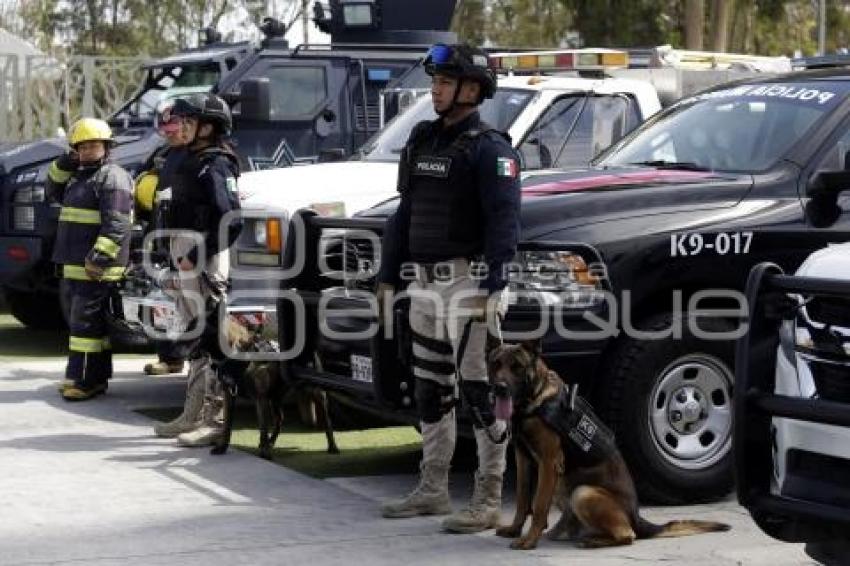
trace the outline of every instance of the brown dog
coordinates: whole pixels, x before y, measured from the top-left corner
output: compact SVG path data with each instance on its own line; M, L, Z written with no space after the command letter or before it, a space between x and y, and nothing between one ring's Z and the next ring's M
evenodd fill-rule
M224 433L212 450L212 454L224 454L230 445L236 396L240 395L254 400L259 427L259 456L270 461L272 457L272 451L281 429L284 417L283 405L298 395L306 395L315 403L317 420L324 425L328 445L327 452L334 454L339 453L328 409L328 400L325 392L316 388L305 386L282 378L280 364L275 361L259 361L249 362L224 359L218 366L219 374L225 384L224 405ZM225 320L225 335L231 348L240 351L260 351L273 352L277 349L270 349L268 341L263 340L258 334L244 327L228 316Z
M593 413L586 401L569 394L569 389L555 372L550 370L541 359L539 344L501 345L489 355L490 377L497 394L496 414L501 418L510 417L513 423L517 481L516 512L512 524L498 528L496 535L515 538L510 548L530 549L535 547L545 528L551 503L556 497L563 516L547 535L554 540L577 540L583 547L599 547L631 544L636 538L671 537L729 530L729 525L715 522L686 520L657 525L641 518L634 483L610 432ZM532 517L530 529L522 536L522 530L529 513ZM504 411L506 402L512 410ZM536 477L531 476L536 466Z

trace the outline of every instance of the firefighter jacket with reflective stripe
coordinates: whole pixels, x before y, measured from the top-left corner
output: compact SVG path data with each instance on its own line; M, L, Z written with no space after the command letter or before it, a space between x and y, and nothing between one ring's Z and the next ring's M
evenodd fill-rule
M544 402L534 413L559 434L562 440L562 446L569 466L593 466L612 456L617 450L614 434L593 411L591 407L583 398L576 395L572 400L567 388L563 387L558 395Z
M520 193L518 159L507 135L497 131L482 121L476 111L461 122L444 127L441 120L421 123L415 127L400 157L398 187L401 197L398 210L388 221L383 242L380 281L397 284L399 268L402 262L435 263L456 258L470 258L482 256L488 267L487 276L481 283L481 287L492 293L504 287L503 266L513 259L519 234Z
M174 166L174 173L168 173L166 179L172 184L158 192L158 206L165 208L168 228L199 232L204 238L206 259L229 247L236 239L241 229L241 222L237 220L228 224L224 239L220 239L220 225L226 214L240 209L237 185L239 166L236 157L231 153L219 147L211 147L198 152L191 153ZM193 263L197 264L197 248L187 256Z
M128 259L131 222L133 183L128 173L117 164L105 164L99 167L82 167L73 173L61 193L61 210L52 260L63 265L63 274L67 278L82 280L88 279L83 268L86 260L106 270L104 280L118 279Z

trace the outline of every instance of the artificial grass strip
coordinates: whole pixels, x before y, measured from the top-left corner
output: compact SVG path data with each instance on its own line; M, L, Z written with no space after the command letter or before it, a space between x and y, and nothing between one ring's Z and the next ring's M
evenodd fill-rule
M297 412L293 410L288 412L287 418L273 451L273 462L316 478L406 474L416 473L421 455L421 436L412 426L394 426L354 430L335 431L335 436L340 454L328 454L325 434L323 430L306 427L294 418ZM242 406L237 409L230 447L256 454L259 440L255 416L249 407ZM179 415L179 409L168 408L140 409L139 412L156 420L169 420Z
M68 333L67 328L60 328L44 330L27 328L10 314L0 314L0 361L30 361L54 358L66 358L68 353ZM116 359L137 359L150 358L153 353L117 353Z
M25 358L40 359L54 357L62 357L67 355L68 334L66 329L36 330L27 328L10 314L0 314L0 359L18 359Z

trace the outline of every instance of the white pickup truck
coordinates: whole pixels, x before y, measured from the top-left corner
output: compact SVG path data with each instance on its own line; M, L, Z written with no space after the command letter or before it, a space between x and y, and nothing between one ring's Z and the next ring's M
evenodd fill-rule
M493 99L485 102L480 111L484 121L510 134L523 159L523 172L553 167L561 168L586 165L597 153L621 137L661 108L657 93L651 83L625 79L599 79L513 76L499 79L499 88ZM344 203L346 209L339 212L350 214L373 205L394 195L399 154L414 124L435 118L429 96L423 96L362 148L356 158L350 161L250 172L240 177L240 191L244 196L243 209L288 210L325 203Z
M550 168L567 168L587 165L594 156L661 109L659 98L654 87L647 81L613 78L594 79L573 77L513 76L499 79L499 88L494 97L483 104L480 110L483 121L509 133L521 156L523 176L533 175L535 171ZM429 95L423 96L367 143L352 160L245 173L240 179L242 206L247 217L242 236L235 246L233 266L237 268L236 279L252 268L279 266L282 242L271 237L283 237L288 216L300 208L311 208L326 216L350 215L395 196L399 154L413 127L421 121L435 119Z

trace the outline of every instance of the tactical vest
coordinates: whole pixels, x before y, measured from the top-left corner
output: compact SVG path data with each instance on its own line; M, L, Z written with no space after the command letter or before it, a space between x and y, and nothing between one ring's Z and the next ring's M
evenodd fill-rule
M66 278L88 280L83 267L87 256L94 247L101 229L102 220L100 206L100 200L110 168L118 166L108 164L97 168L88 168L75 172L68 182L64 191L52 259L55 263L63 265L63 273ZM129 232L123 242L115 259L105 270L104 280L116 280L120 279L129 256Z
M400 171L399 192L408 191L411 207L408 241L409 255L411 261L422 263L434 263L454 258L472 258L483 253L483 216L475 167L474 155L478 140L482 135L497 131L483 122L477 127L463 132L447 147L436 151L426 147L425 128L419 128L402 154L403 165Z
M603 423L584 399L575 394L571 396L567 387L563 387L558 395L543 403L534 413L558 433L562 440L562 445L568 465L582 467L596 465L613 455L617 450L614 433Z
M214 195L210 194L207 189L199 184L198 178L204 168L210 165L217 159L226 159L234 178L238 177L238 166L235 156L218 147L211 147L188 156L175 166L174 173L168 175L167 179L171 181L171 185L158 193L158 206L162 207L169 229L190 230L205 234L218 229L218 225L211 225Z
M169 148L160 156L156 159L154 164L158 177L158 183L152 218L152 229L167 229L169 219L166 214L166 207L160 206L160 192L167 188L172 187L180 169L183 164L189 157L188 150L182 147Z

